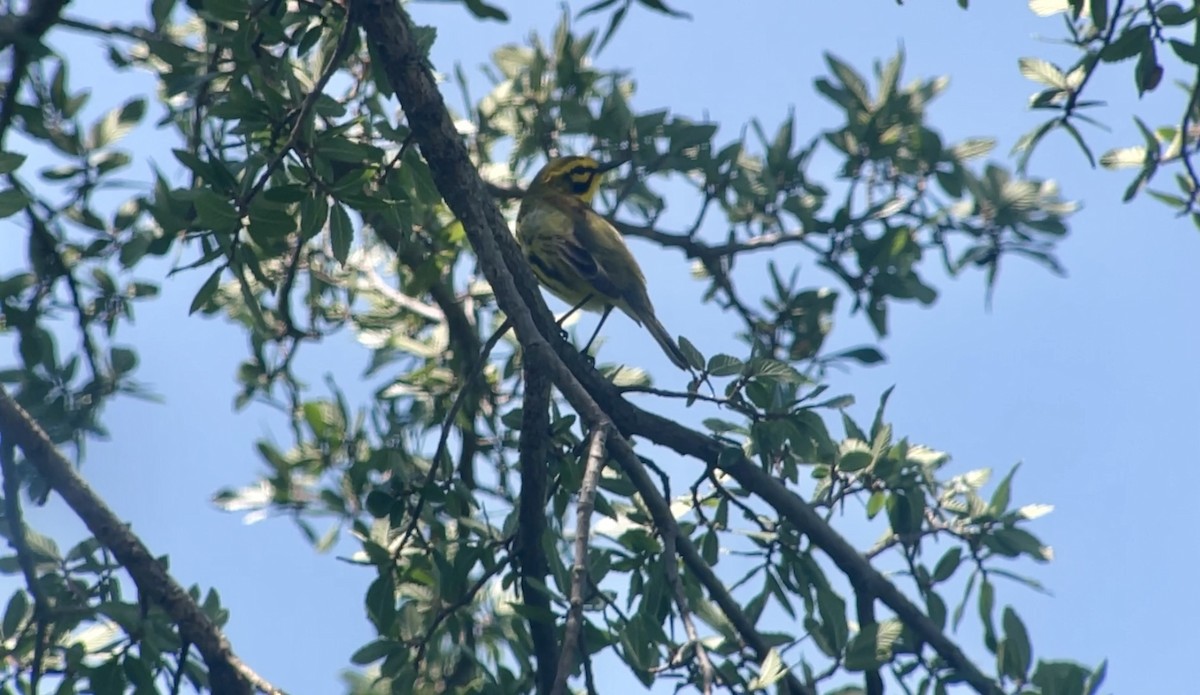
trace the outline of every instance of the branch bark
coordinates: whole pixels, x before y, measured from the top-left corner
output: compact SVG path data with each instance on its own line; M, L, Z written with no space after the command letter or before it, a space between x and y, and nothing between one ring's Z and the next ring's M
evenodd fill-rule
M280 690L258 675L235 654L227 638L186 591L164 568L141 541L113 512L75 471L71 464L56 448L46 433L0 384L0 435L16 444L53 490L62 497L95 537L112 553L133 579L141 596L163 609L176 625L184 641L196 645L209 669L210 688L216 693L247 694L257 691L282 695Z
M522 421L519 441L521 481L515 554L520 572L522 600L531 610L527 619L534 650L536 692L540 695L548 695L554 691L556 669L561 659L546 578L549 573L549 563L544 551L543 538L546 532L546 511L549 477L548 467L550 427L548 416L551 390L551 382L548 375L527 363L525 369L525 395L522 406Z
M606 460L606 441L608 433L607 427L592 430L577 509L577 521L568 615L566 621L562 649L553 686L552 695L561 695L566 692L567 682L575 663L575 654L580 642L583 620L584 586L587 579L587 558L591 529L591 519L601 472Z

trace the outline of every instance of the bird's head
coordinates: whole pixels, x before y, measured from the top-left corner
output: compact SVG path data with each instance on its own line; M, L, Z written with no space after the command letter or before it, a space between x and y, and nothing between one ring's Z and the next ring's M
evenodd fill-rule
M539 171L531 186L531 190L539 188L549 189L577 197L590 205L598 190L604 173L619 166L621 162L601 164L591 157L585 156L567 156L552 159Z

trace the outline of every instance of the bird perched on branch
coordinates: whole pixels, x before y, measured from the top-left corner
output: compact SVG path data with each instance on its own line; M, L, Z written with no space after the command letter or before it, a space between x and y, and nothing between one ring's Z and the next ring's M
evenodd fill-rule
M602 312L600 323L585 349L585 353L614 306L619 308L654 337L673 364L687 371L689 365L679 347L657 318L647 291L645 276L616 228L592 209L591 203L599 188L603 174L620 163L602 165L586 155L553 158L538 172L522 201L516 224L517 237L536 277L549 291L573 307Z

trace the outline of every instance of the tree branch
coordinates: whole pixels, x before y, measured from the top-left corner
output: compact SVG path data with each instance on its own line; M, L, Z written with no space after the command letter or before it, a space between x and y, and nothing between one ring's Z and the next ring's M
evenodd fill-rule
M537 288L536 283L505 221L487 191L451 121L423 52L419 49L410 19L394 0L352 0L351 19L366 31L408 120L414 138L428 162L435 185L463 226L501 308L513 323L528 364L540 364L588 426L594 428L612 421L623 435L639 434L716 467L721 444L702 434L629 405L563 340ZM749 491L760 496L830 556L853 583L881 599L979 693L999 693L997 685L985 676L939 628L796 495L741 455L723 468ZM686 538L679 537L680 555L710 591L722 585ZM628 473L641 469L640 464L622 437L613 437L609 444ZM717 600L732 620L742 609L730 599L728 606ZM675 523L667 506L665 519L655 518L655 523Z
M221 693L248 694L256 690L273 694L282 692L256 673L235 654L227 638L181 585L170 575L142 542L107 506L74 470L71 464L54 446L47 434L0 384L0 435L16 444L53 490L59 494L101 544L108 548L133 579L141 595L164 610L178 628L182 639L196 645L207 665L212 691Z
M729 457L720 468L733 477L746 490L762 499L820 548L846 576L856 591L877 597L923 640L927 643L979 693L1000 693L998 685L984 674L932 620L891 582L882 575L844 538L825 522L809 504L744 456ZM639 409L615 396L611 401L601 400L621 430L640 435L685 455L693 456L715 467L722 448L720 443L673 421Z
M606 460L606 441L609 429L605 426L591 430L589 448L577 506L577 518L575 534L574 560L572 568L570 601L560 657L551 695L563 695L566 691L567 681L575 662L575 654L580 641L583 619L584 585L588 577L587 558L595 496L598 487L600 475Z
M699 663L702 680L702 695L711 695L715 677L715 672L704 646L701 641L693 620L677 565L679 532L677 524L658 529L663 542L663 559L666 576L672 588L672 593L688 638L688 645L694 652ZM681 652L686 653L686 649Z
M547 373L526 362L524 371L525 387L519 443L521 475L516 552L520 574L522 600L531 609L527 620L534 651L536 692L545 695L554 691L556 669L567 653L566 644L560 655L548 588L545 583L550 568L542 545L546 531L546 507L549 484L548 465L550 428L549 417L551 381Z

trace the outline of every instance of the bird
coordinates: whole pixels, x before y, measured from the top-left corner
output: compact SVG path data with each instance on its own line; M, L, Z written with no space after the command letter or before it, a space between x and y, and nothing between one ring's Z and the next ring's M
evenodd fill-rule
M585 354L614 307L618 308L650 333L673 364L684 370L690 370L689 363L677 344L658 319L648 293L645 276L619 231L607 220L592 209L591 204L600 186L603 174L621 163L601 164L590 156L563 156L550 159L534 178L522 200L516 221L516 237L536 278L550 292L573 307L602 313L600 322L584 350Z

